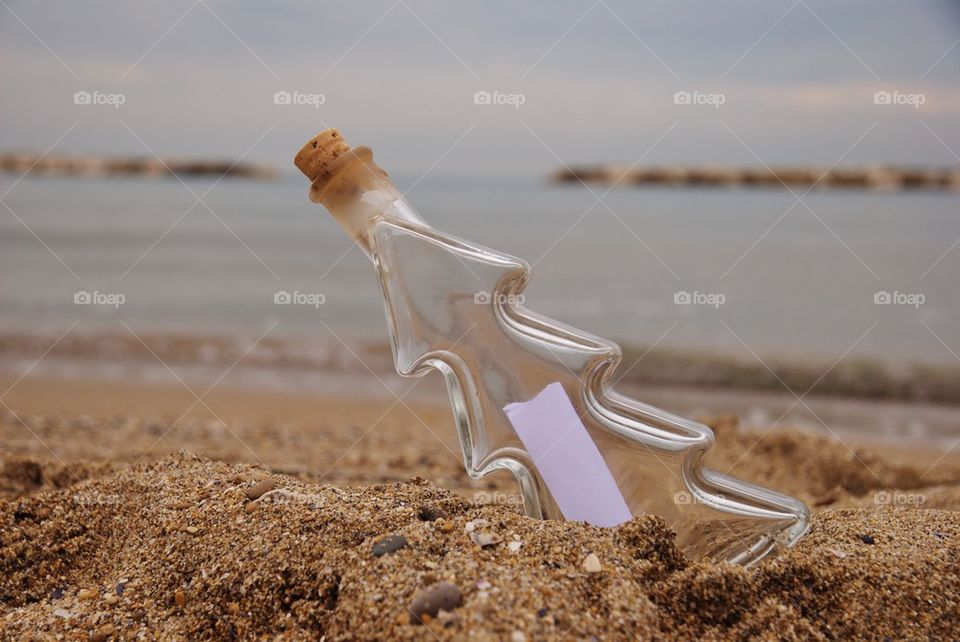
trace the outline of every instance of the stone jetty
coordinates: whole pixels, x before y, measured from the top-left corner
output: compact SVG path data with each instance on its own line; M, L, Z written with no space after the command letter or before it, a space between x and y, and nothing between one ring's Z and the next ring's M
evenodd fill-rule
M266 180L275 178L277 174L272 167L225 160L166 159L148 157L120 157L44 155L20 152L0 154L0 172L18 174L98 177L115 176L153 176L157 177L172 176L190 177L195 176L224 176Z
M554 173L551 180L556 183L591 183L626 186L663 185L680 187L693 186L719 187L806 188L813 186L817 189L858 189L896 191L907 190L949 190L960 191L960 167L940 168L918 168L877 165L833 168L809 166L752 167L714 166L655 166L633 167L602 164L598 165L564 168Z

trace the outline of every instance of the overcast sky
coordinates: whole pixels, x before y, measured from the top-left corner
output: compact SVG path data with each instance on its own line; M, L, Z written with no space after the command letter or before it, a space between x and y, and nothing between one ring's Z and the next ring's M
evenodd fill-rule
M325 126L338 126L352 143L372 146L383 166L401 175L546 174L563 162L632 161L645 152L644 162L744 163L814 162L818 163L878 161L946 165L960 162L960 101L960 13L947 2L868 1L626 2L584 0L570 3L373 1L363 2L178 0L61 2L0 0L0 147L43 151L69 129L56 151L119 153L238 157L287 167L300 144ZM73 104L77 91L123 94L122 106ZM323 96L321 105L274 104L277 91ZM478 90L518 95L501 99L524 104L474 104ZM874 104L877 91L889 91L905 104ZM677 91L689 92L707 104L674 104Z

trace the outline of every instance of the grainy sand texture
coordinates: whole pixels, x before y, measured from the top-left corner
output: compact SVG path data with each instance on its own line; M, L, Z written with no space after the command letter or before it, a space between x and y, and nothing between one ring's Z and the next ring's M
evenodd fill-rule
M735 418L712 419L718 438L709 465L803 498L815 511L812 531L797 547L748 570L727 564L689 561L675 547L673 534L655 517L641 517L614 529L528 519L520 513L509 476L473 482L461 471L446 408L224 391L205 397L216 419L201 407L179 417L194 398L183 389L28 378L17 385L0 414L0 635L3 639L190 640L260 639L309 640L475 639L479 640L704 639L953 639L960 626L960 468L953 457L919 451L878 454L825 437L778 429L763 435L738 429Z

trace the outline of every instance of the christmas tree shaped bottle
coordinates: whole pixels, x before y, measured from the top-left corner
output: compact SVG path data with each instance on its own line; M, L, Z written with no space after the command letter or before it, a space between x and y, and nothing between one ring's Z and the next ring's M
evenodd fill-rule
M337 130L328 129L309 141L295 157L295 164L312 181L310 199L325 206L372 261L381 283L396 370L404 376L420 376L435 368L445 377L467 473L476 479L496 470L508 470L516 477L526 513L532 517L584 521L599 526L614 526L642 513L660 515L677 534L678 544L688 555L751 564L774 550L794 544L808 529L809 512L801 501L707 469L701 460L714 441L709 427L616 393L609 380L622 355L617 345L523 308L520 295L532 275L529 266L521 260L435 230L420 217L374 161L370 148L351 148Z

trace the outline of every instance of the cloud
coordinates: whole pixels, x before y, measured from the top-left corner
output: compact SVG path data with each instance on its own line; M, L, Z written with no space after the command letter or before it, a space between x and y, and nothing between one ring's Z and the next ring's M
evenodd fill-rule
M554 152L567 162L633 160L676 121L678 126L649 154L648 161L751 160L751 156L726 128L725 122L767 160L829 163L875 119L883 122L858 151L891 162L949 162L942 145L918 124L921 117L950 145L960 148L951 124L960 102L949 69L960 47L920 78L957 37L936 3L918 7L892 2L875 11L866 5L809 2L812 12L799 5L756 2L740 6L608 3L557 6L551 9L505 2L469 5L416 2L324 4L287 1L268 6L252 2L190 2L139 5L104 0L81 6L67 3L54 13L30 2L10 6L81 79L77 80L9 13L1 27L5 99L1 109L7 146L43 149L76 119L82 122L63 143L63 150L144 153L121 119L160 154L231 156L241 153L273 123L278 123L249 156L286 167L292 150L323 126L340 126L354 141L374 146L387 167L415 175L435 162L474 122L477 127L447 154L436 173L543 174L559 165ZM122 91L128 99L120 110L79 109L70 99L76 90ZM928 98L920 110L878 109L870 97L880 89L923 92ZM672 102L679 90L723 93L727 98L721 110L685 108ZM280 90L324 94L321 107L273 104L273 94ZM473 103L476 91L524 94L520 109Z

